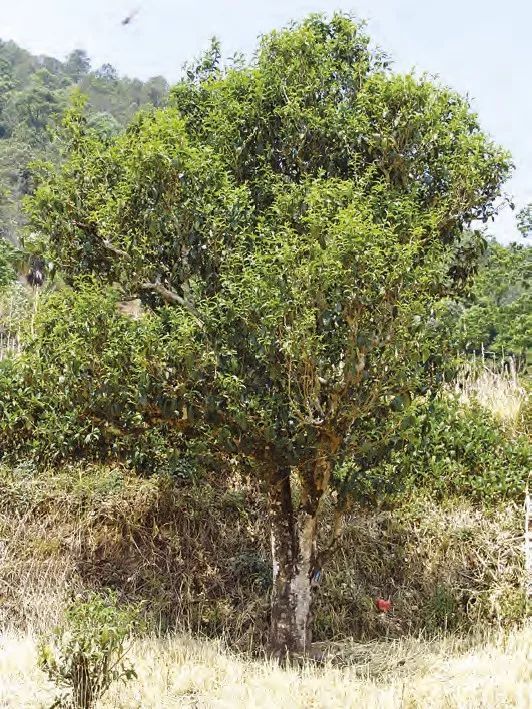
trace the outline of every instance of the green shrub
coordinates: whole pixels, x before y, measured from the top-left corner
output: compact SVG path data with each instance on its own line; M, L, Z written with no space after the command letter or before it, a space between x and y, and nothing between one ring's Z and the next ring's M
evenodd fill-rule
M398 446L387 461L376 467L366 479L366 488L361 491L363 496L408 494L421 490L430 492L441 498L452 496L463 496L477 502L490 503L507 499L521 500L532 459L532 448L526 435L518 433L503 424L484 408L474 402L466 405L448 394L432 400L424 400L414 405L405 419L402 435L405 441L405 446ZM368 479L371 484L368 490Z
M0 236L0 291L14 281L16 277L15 261L16 253L12 246Z
M439 584L434 590L433 594L429 597L424 611L426 627L430 631L435 631L439 629L450 630L456 627L459 619L458 614L458 606L456 598L456 590Z
M127 652L126 644L133 630L139 624L139 607L118 608L116 596L111 591L104 594L89 594L86 598L73 601L66 612L66 623L55 631L51 642L41 641L39 649L39 664L61 691L53 706L77 709L92 709L115 681L128 681L136 677L135 668L124 659Z
M81 457L93 459L122 459L137 470L164 471L187 477L197 464L191 453L184 456L180 423L187 415L178 402L180 396L179 363L189 354L179 347L179 322L167 328L165 320L174 317L173 312L142 316L136 319L126 317L118 311L119 295L112 290L100 291L89 281L79 285L78 290L64 289L44 297L37 310L30 333L26 333L22 355L0 362L0 449L5 457L16 461L27 457L44 465Z

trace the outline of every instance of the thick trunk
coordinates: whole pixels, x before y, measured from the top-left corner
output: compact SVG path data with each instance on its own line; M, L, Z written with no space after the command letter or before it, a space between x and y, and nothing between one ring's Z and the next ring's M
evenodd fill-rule
M273 568L273 580L270 646L273 653L280 657L295 654L305 653L310 649L311 637L311 613L312 591L311 578L316 555L317 521L318 503L311 509L300 508L296 513L293 506L289 469L282 469L274 475L270 492L270 510Z

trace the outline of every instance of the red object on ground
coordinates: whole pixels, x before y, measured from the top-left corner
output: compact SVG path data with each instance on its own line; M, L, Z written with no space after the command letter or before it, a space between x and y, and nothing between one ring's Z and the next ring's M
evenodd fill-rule
M388 612L391 608L391 601L380 598L376 598L376 606L379 612L385 613Z

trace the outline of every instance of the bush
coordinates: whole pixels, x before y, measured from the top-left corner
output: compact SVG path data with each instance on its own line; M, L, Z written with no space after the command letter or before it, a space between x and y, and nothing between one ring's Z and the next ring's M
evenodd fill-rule
M135 668L124 660L127 651L126 642L139 621L139 607L118 608L116 595L108 592L104 594L90 594L86 598L73 601L66 612L66 623L55 631L52 642L41 641L39 652L39 665L62 691L53 706L60 707L71 707L75 709L92 709L114 681L128 681L136 676Z
M523 496L528 472L531 464L532 448L526 435L514 431L495 418L491 413L474 401L466 405L447 393L431 401L426 400L416 404L405 423L404 436L408 443L405 447L392 453L390 460L375 470L374 477L379 484L388 484L389 491L407 493L421 490L430 492L441 498L452 496L463 496L477 502L492 503L507 499L520 500Z
M16 277L15 261L16 253L12 246L0 236L0 291L14 281Z
M166 319L172 320L176 313L163 311L160 315L143 315L135 319L119 313L119 295L112 290L98 291L90 281L79 285L76 291L67 288L44 297L37 310L31 331L22 336L23 350L19 356L0 362L0 450L10 460L31 459L43 465L80 457L95 459L121 459L137 470L166 471L186 476L194 469L193 450L184 456L180 423L186 415L176 404L180 383L178 377L179 362L189 354L179 347L179 323L166 327Z

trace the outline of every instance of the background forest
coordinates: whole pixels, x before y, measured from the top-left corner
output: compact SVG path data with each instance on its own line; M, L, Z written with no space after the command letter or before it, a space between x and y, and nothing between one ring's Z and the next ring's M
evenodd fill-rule
M54 136L54 128L68 104L73 90L78 89L88 96L89 123L103 136L113 136L119 132L142 106L161 106L165 102L169 87L167 81L161 76L154 77L145 82L118 76L116 70L108 64L92 69L90 59L83 50L75 50L63 61L50 57L34 56L11 41L0 41L0 227L3 238L15 245L19 244L19 231L23 220L20 211L20 199L31 190L31 162L43 159L58 160L58 150Z

